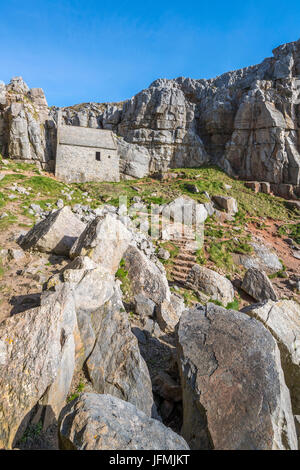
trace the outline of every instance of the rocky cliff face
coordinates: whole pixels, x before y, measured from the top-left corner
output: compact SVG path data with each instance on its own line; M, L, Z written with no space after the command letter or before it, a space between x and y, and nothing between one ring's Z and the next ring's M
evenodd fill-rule
M197 80L181 77L173 80L159 79L129 100L121 103L102 104L88 103L62 109L66 124L112 129L119 137L119 149L121 157L121 170L125 176L133 177L174 167L195 167L210 163L217 164L230 174L245 179L300 185L299 103L300 81L300 40L283 45L273 50L273 57L265 59L261 64L230 72L209 80ZM4 153L14 158L39 160L44 165L55 158L55 135L56 107L47 112L45 97L40 89L31 90L19 79L13 79L8 86L0 88L0 141Z
M27 162L36 162L44 168L52 168L54 162L56 147L56 124L49 113L49 109L47 103L43 90L39 88L34 88L30 90L21 77L16 77L6 86L0 83L0 153L13 159L21 160Z

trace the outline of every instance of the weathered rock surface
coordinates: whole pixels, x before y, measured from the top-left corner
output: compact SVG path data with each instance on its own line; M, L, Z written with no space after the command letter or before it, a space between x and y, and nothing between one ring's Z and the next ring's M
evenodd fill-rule
M300 307L297 302L290 300L281 300L277 302L270 300L260 304L251 305L245 308L241 311L261 321L264 325L272 334L278 343L281 355L281 360L286 382L291 394L292 403L294 414L300 415Z
M233 198L233 197L217 195L213 197L213 201L222 209L223 209L229 214L233 216L234 215L238 212L238 207L236 199Z
M5 155L11 158L28 162L35 162L44 168L49 169L53 168L55 155L55 144L56 124L54 119L49 114L49 110L45 96L41 89L29 89L21 77L14 77L6 87L1 86L0 93L0 152Z
M73 213L70 208L67 206L62 209L51 213L48 217L37 224L21 239L20 243L21 247L25 250L31 249L43 252L54 253L60 255L68 256L71 248L86 227Z
M56 293L49 293L42 297L42 303L40 307L29 310L9 318L0 324L0 330L0 447L10 448L16 439L16 435L20 437L25 429L35 406L39 401L50 410L55 417L59 413L69 391L75 364L75 348L73 335L76 324L76 316L73 296L69 288L61 287Z
M273 287L271 282L267 276L264 272L258 269L254 268L249 268L246 273L243 280L241 287L245 292L258 301L262 301L270 299L273 300L277 300L277 295Z
M250 255L235 255L235 259L246 268L248 269L253 267L254 268L265 271L268 274L272 274L282 270L283 266L275 252L262 243L260 242L250 242L251 246L253 247L254 253Z
M139 409L149 416L155 416L156 410L153 400L151 380L149 374L146 364L140 353L137 340L131 329L127 314L120 299L120 293L116 292L114 296L104 305L94 324L98 331L94 348L86 363L87 370L94 387L97 392L110 394L133 404Z
M112 274L115 273L119 265L120 261L132 238L131 232L127 229L123 223L118 220L114 214L109 214L109 213L104 216L98 216L89 224L72 247L69 257L74 258L77 256L87 256L102 267L102 269Z
M120 156L120 171L122 175L126 178L143 178L149 174L150 161L151 157L148 150L144 147L136 144L131 144L120 138L117 138L117 144L118 152Z
M136 247L130 244L124 255L125 265L128 272L128 276L131 282L131 286L134 296L141 293L146 297L152 300L157 305L161 303L165 300L170 302L170 291L164 269L160 270L158 266L153 262Z
M134 300L135 302L135 313L141 317L143 318L148 317L154 317L155 305L155 304L152 300L140 293L140 294L136 295Z
M173 332L180 318L180 316L173 306L171 302L165 300L157 306L156 311L156 319L158 323L161 330L165 332Z
M192 289L201 293L201 292L211 297L211 299L216 300L220 302L225 306L234 300L234 291L232 283L228 279L214 271L203 266L196 264L192 268L189 273L186 281L186 285L192 288Z
M63 282L70 286L73 292L78 328L78 335L76 335L76 369L79 370L84 365L95 390L100 393L108 393L130 402L149 415L156 412L153 402L152 387L148 370L145 362L140 354L137 340L132 332L128 317L121 300L121 294L118 284L114 281L114 276L95 263L88 257L76 257L64 270L61 276ZM53 283L56 289L61 283L61 279Z
M206 307L200 307L184 312L180 320L178 331L178 359L183 390L183 423L182 434L192 449L212 448L217 449L297 449L297 439L289 392L286 386L280 360L280 354L275 340L267 329L258 321L242 313L220 307L209 303Z
M132 405L109 395L101 395L85 393L64 408L61 414L59 435L60 439L60 448L64 450L189 450L188 446L184 439L158 421L150 418Z

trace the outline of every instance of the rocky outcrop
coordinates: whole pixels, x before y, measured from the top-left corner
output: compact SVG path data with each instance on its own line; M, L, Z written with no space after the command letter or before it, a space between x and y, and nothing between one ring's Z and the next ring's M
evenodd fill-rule
M238 264L242 264L246 269L253 268L266 272L268 274L273 274L283 269L283 266L275 252L265 245L260 241L251 242L250 244L253 249L253 253L250 255L235 254L234 258Z
M144 147L140 145L127 143L124 139L118 138L117 143L118 154L120 155L120 171L122 176L126 179L133 179L142 178L148 175L150 171L150 165L151 157L149 151Z
M68 256L71 248L77 239L87 226L76 217L68 206L67 206L59 210L53 212L48 217L37 224L24 236L20 242L21 247L25 250L36 250L41 252L54 253L58 255Z
M146 256L143 252L133 245L130 245L124 255L125 264L131 284L132 291L134 295L142 294L151 300L157 305L161 304L164 301L170 301L170 291L164 268L161 265L160 268Z
M147 366L139 351L138 342L131 329L127 314L122 303L120 292L117 290L114 295L93 318L94 328L97 332L97 338L93 350L86 363L86 367L90 378L94 388L98 393L104 393L112 395L129 402L133 404L139 409L149 416L156 416L156 409L153 401L152 388L151 382Z
M297 117L298 113L298 77L300 73L300 41L292 43L282 45L273 51L273 57L266 59L260 64L224 74L211 80L195 80L181 77L173 80L159 79L121 106L116 120L116 109L111 108L114 123L105 121L108 111L107 107L99 114L103 127L112 128L128 142L148 149L151 156L150 171L152 172L171 167L191 167L200 166L206 163L217 163L226 171L241 178L276 183L300 184L300 161ZM90 111L86 104L83 111L88 115Z
M213 300L219 301L225 306L234 300L234 291L232 283L228 279L214 271L203 266L195 264L192 268L189 273L186 281L186 285L191 288L195 291L199 293L200 297L202 292L207 295Z
M139 351L137 339L131 331L129 320L121 299L121 293L118 285L114 279L114 275L103 269L102 265L98 265L88 257L78 257L70 263L59 277L49 281L49 287L60 288L61 283L66 284L73 292L78 328L78 333L75 338L76 352L76 369L79 370L84 367L95 390L100 393L108 393L132 403L148 415L155 415L156 411L153 401L152 388L149 374L146 364Z
M89 393L85 393L64 408L61 414L59 431L60 445L61 450L188 450L189 448L184 439L158 421L150 418L132 405L109 395L100 395Z
M47 408L47 413L57 417L63 405L69 390L75 366L75 354L74 333L76 325L76 317L74 301L72 292L67 286L62 286L54 293L47 293L42 297L41 306L13 316L1 323L0 330L0 417L1 424L0 433L0 447L10 448L18 437L22 436L28 422L33 416L35 407L39 401L41 405Z
M183 423L182 434L192 449L293 449L297 449L297 441L289 391L286 386L280 360L280 354L275 340L267 329L258 321L242 313L220 307L212 304L184 312L181 317L178 330L178 359L183 391Z
M295 415L300 415L300 307L297 302L290 300L281 300L277 302L270 300L260 304L256 304L245 307L242 311L262 322L264 325L272 334L277 341L281 354L281 360L286 382L289 388L291 395L293 410Z
M218 208L224 209L229 215L234 216L238 211L238 207L236 199L233 198L233 197L217 195L213 197L213 201L220 207Z
M256 268L249 268L245 274L241 287L245 292L258 301L262 301L270 299L273 300L277 300L277 295L270 280L264 272Z
M47 169L53 169L54 165L56 141L56 123L54 118L49 114L49 110L43 90L39 88L35 88L30 90L21 77L14 77L6 87L2 85L0 89L0 153L13 159L36 163L40 166Z
M103 269L113 274L115 273L119 265L120 261L132 238L132 234L127 229L123 223L118 220L114 214L108 214L104 216L99 216L92 220L85 230L74 244L70 252L70 257L74 258L77 256L89 256L93 261L102 266Z
M210 163L216 164L232 175L248 180L255 180L277 184L290 184L295 186L300 184L300 164L298 120L300 61L300 40L274 48L273 56L264 60L261 64L230 72L209 80L178 77L172 80L159 79L130 99L121 103L86 103L63 109L63 117L65 124L113 130L116 134L125 140L119 139L120 169L124 176L130 178L178 167L196 167ZM34 160L44 165L54 161L55 154L55 132L57 108L48 109L41 89L29 90L21 78L14 78L8 86L0 88L0 150L4 155L29 161Z

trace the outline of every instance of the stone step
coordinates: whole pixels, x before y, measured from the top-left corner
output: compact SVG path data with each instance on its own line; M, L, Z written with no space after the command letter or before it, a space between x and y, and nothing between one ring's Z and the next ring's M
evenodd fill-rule
M174 266L172 270L172 272L178 272L187 274L191 270L190 266Z
M179 261L187 261L191 262L196 263L196 257L192 255L189 254L179 253L177 257L176 258L176 262Z
M180 259L176 258L176 261L174 266L186 266L191 268L195 263L194 260Z
M173 282L174 282L178 284L184 285L186 280L186 278L184 277L179 276L175 275L177 276L174 275L173 278Z

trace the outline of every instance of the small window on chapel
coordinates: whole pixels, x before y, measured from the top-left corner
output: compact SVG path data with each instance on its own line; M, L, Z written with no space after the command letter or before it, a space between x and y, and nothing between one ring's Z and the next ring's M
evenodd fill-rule
M101 161L101 153L100 152L96 152L96 161Z

